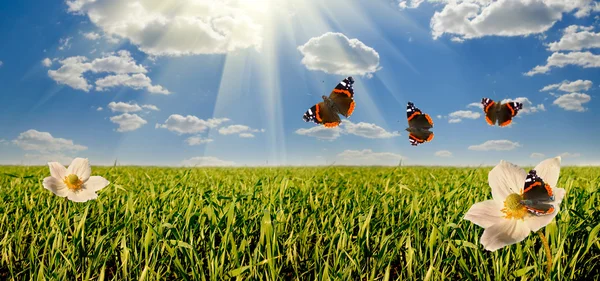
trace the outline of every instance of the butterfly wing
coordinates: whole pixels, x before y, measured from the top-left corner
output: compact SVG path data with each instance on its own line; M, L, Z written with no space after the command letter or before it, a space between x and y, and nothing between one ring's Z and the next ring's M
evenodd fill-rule
M497 114L498 124L502 127L510 125L512 122L512 118L517 115L518 111L522 108L522 103L514 102L509 102L507 103L501 104Z
M340 126L338 125L342 122L338 114L324 103L325 102L321 102L316 105L316 107L317 111L321 120L320 119L320 124L322 124L326 127L332 128L335 127Z
M531 170L527 176L524 187L523 194L523 201L540 202L544 202L553 201L554 199L552 188L546 183L544 182L542 178L538 176L536 170Z
M340 114L341 114L347 118L351 116L354 110L355 106L355 102L353 98L354 93L353 90L353 85L354 81L352 77L348 77L338 83L338 84L331 93L329 97L335 104Z
M551 214L553 213L555 209L553 205L544 203L537 202L533 202L531 203L524 203L525 208L531 213L539 216L540 215L544 215Z
M416 146L425 142L427 142L431 141L434 137L434 136L433 132L425 130L420 130L418 131L409 133L409 140L411 144L411 145Z
M492 100L488 98L483 98L482 100L483 110L485 114L486 121L489 125L493 126L495 125L497 120L497 116L496 103Z

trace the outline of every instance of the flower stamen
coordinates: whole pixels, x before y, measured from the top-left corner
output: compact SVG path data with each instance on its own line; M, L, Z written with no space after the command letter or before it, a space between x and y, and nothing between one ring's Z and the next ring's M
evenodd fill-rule
M519 219L523 220L523 219L528 212L524 205L521 203L522 199L522 195L514 193L507 196L504 202L504 207L501 211L505 214L505 218L510 219Z
M64 180L64 182L67 186L70 189L74 191L81 189L83 182L79 179L77 175L73 174L69 174L71 175L66 176Z

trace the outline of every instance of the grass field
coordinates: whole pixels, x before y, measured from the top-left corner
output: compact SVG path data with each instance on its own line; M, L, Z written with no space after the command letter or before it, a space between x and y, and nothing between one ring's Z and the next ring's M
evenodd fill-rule
M47 167L0 167L0 280L424 280L544 280L546 256L538 235L533 233L522 242L490 253L478 243L483 229L462 218L472 204L492 197L486 179L490 168L433 168L419 167L361 168L339 167L317 168L229 168L186 169L119 167L93 167L92 174L104 176L112 184L100 191L98 200L82 203L67 202L41 187L43 178L50 175ZM549 240L553 257L551 280L600 279L600 197L597 191L600 184L600 168L563 167L559 183L568 192L553 223L542 229Z

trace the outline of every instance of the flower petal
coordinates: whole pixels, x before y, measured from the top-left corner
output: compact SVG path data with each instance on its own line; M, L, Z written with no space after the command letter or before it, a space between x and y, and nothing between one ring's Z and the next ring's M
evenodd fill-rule
M85 158L75 158L69 166L67 170L68 174L73 174L77 175L80 180L84 182L86 182L89 178L91 174L91 168L89 162L89 160Z
M505 246L517 243L525 239L529 235L530 231L529 227L525 223L524 221L512 219L506 219L501 222L485 229L481 237L480 242L488 251L495 251Z
M552 220L557 215L560 210L560 205L566 193L564 189L560 188L554 188L553 193L556 199L552 202L548 202L554 206L555 210L552 214L546 215L539 215L541 216L531 215L525 217L525 222L530 229L535 232L549 224Z
M98 191L102 189L107 186L110 182L104 178L100 176L91 176L88 180L88 181L84 183L84 188L88 190L94 191Z
M511 163L501 160L499 164L490 171L488 177L489 184L492 190L493 199L498 201L503 202L507 196L513 193L520 193L524 186L527 174L524 170Z
M61 164L57 162L49 162L48 164L50 171L51 176L58 179L63 180L67 175L67 169Z
M561 158L559 155L558 157L547 159L541 162L534 168L536 171L538 176L540 177L548 184L552 187L556 187L558 182L560 171Z
M95 193L95 191L90 190L82 189L76 192L69 193L67 198L72 201L80 203L95 199L99 196Z
M473 205L471 207L464 217L465 220L468 220L484 228L487 228L504 220L504 215L501 211L503 204L495 200L488 200L486 201L480 202Z
M55 177L51 176L52 177L48 177L44 178L43 182L43 186L44 188L49 190L56 195L60 197L65 197L69 193L69 189L68 188L64 183L63 181Z

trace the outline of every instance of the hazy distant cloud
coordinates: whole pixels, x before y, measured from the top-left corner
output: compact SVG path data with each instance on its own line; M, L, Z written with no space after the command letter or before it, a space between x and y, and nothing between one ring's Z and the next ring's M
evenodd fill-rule
M341 135L341 131L340 127L332 128L327 128L323 126L314 126L308 129L302 128L295 131L296 134L308 136L317 138L318 139L327 140L331 141L336 139Z
M126 113L131 112L137 112L142 110L142 109L139 105L135 103L115 102L111 102L108 104L108 108L113 112L122 112Z
M143 108L154 111L160 111L160 110L157 106L149 104L144 104L146 105L142 105L142 109Z
M581 154L579 153L575 153L563 152L565 153L561 153L559 156L563 158L576 158L581 156Z
M67 50L71 48L71 42L72 37L68 37L64 38L60 38L59 43L60 44L58 48L60 50Z
M183 166L190 167L211 166L234 166L236 163L232 161L221 160L221 159L214 157L206 156L202 156L204 157L195 157L182 161L181 165Z
M158 4L153 0L138 0L133 4L128 1L105 1L67 0L68 11L77 14L87 15L90 21L98 27L108 36L125 38L145 53L156 56L175 56L205 54L220 54L248 48L261 49L263 38L263 30L262 21L266 16L260 8L261 1L227 1L189 0L165 1Z
M588 51L589 52L577 52L563 53L555 52L547 59L547 63L544 65L539 65L523 75L532 76L537 74L541 74L549 72L553 68L561 68L566 66L571 65L579 66L585 68L596 68L600 67L600 55L596 55Z
M420 5L420 4L424 2L426 0L401 0L400 2L399 0L399 5L398 5L401 10L409 8L410 9L418 8Z
M532 153L530 156L530 158L541 158L545 157L545 155L541 153Z
M593 32L594 27L592 26L587 27L574 25L572 25L564 29L562 38L559 41L550 43L548 45L548 49L552 51L561 51L565 50L572 51L579 51L585 49L600 48L600 33Z
M469 103L471 104L467 105L468 109L470 107L476 107L482 109L483 109L483 104L480 102L475 102L473 103Z
M564 81L560 83L548 85L541 89L540 91L548 91L557 89L564 92L573 92L586 91L590 89L593 85L593 82L589 80L580 80L582 79L571 82L569 81Z
M440 151L435 152L435 156L440 157L452 157L453 153L447 150L442 150Z
M46 58L41 61L42 65L46 67L50 67L52 64L52 60L48 58Z
M398 165L400 161L404 158L402 155L394 153L388 152L375 152L370 149L366 149L362 150L346 150L342 152L337 155L338 163L345 165Z
M377 139L390 138L400 136L400 133L396 132L390 132L379 126L371 123L362 122L358 123L353 123L349 121L344 121L339 127L331 128L327 128L323 126L316 126L309 129L300 129L296 130L296 134L309 136L325 140L335 140L342 134L349 134L372 139Z
M457 123L462 121L462 119L477 119L482 115L478 112L476 112L465 110L461 110L450 113L448 116L449 116L449 123Z
M357 39L350 39L341 33L328 32L318 37L313 37L303 45L298 47L303 56L302 63L310 70L319 70L330 74L345 75L370 75L380 69L379 64L379 54L372 48L366 45Z
M46 153L50 152L81 151L88 149L86 146L78 145L71 140L60 138L56 138L52 136L49 132L41 132L30 128L30 130L23 132L14 140L11 142L13 143L21 148L21 149L31 151L31 150Z
M110 117L110 121L114 123L119 125L119 128L117 128L117 132L126 132L133 131L138 129L142 126L148 122L136 114L133 114L125 113L117 116Z
M103 107L99 107L95 110L100 111L104 110L103 109Z
M244 125L231 125L229 126L220 128L219 131L220 134L223 135L237 134L239 137L246 138L253 138L254 136L253 132L254 133L260 132L264 132L264 129L260 130L251 128L251 127Z
M472 145L468 147L469 150L482 151L488 151L492 150L501 151L508 151L522 146L518 142L514 142L507 140L490 140L478 145Z
M144 74L140 73L134 74L124 74L110 75L103 78L99 79L95 82L97 91L103 91L109 88L121 86L129 87L136 90L145 89L150 93L157 94L170 94L170 92L159 85L152 85L151 79Z
M93 32L87 32L89 33L84 33L83 35L86 39L91 40L97 40L101 38L101 35L97 33Z
M173 114L168 117L164 124L156 124L156 128L163 128L175 132L179 134L192 134L204 132L207 128L214 128L225 122L230 120L227 118L214 118L206 120L201 119L195 116L190 115L184 116L177 114Z
M213 142L213 139L205 138L200 137L202 136L194 136L187 138L185 141L188 145L193 146L204 144L208 143Z
M583 93L569 93L571 94L565 94L557 97L557 99L552 103L566 110L571 111L583 112L587 110L583 105L591 101L591 96Z

